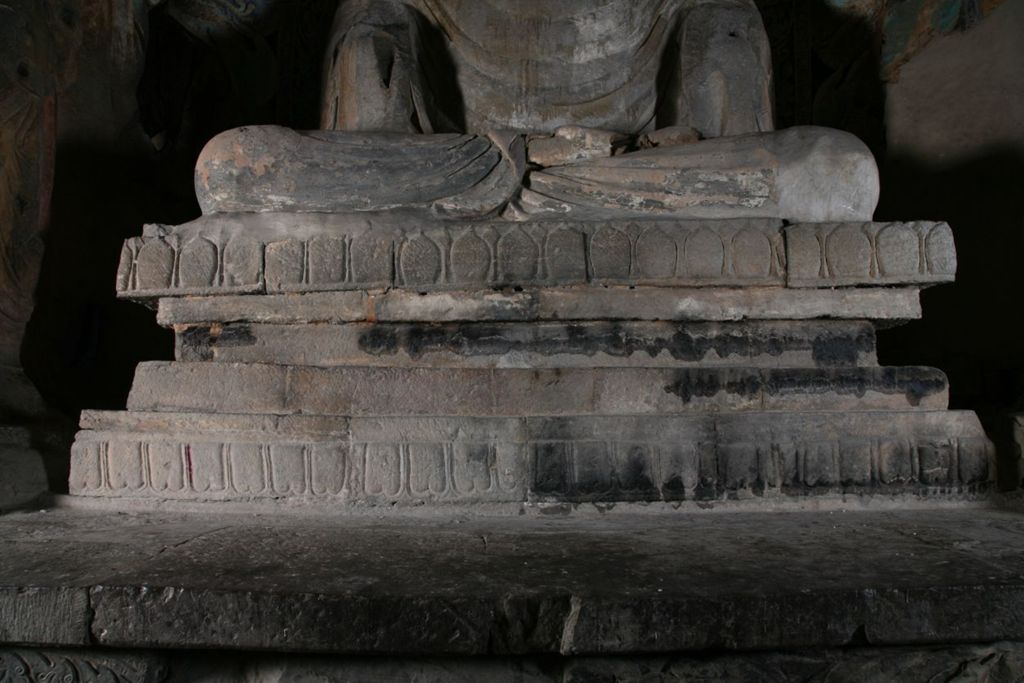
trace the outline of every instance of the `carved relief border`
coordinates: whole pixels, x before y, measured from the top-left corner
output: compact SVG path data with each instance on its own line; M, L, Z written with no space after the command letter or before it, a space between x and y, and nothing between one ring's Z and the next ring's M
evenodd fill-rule
M949 282L954 279L956 268L956 255L952 232L948 223L919 221L907 223L833 223L793 225L785 228L785 236L788 268L787 285L793 287L818 287L871 284L875 285Z
M516 470L525 459L519 451L523 445L476 441L433 443L402 442L394 444L334 442L302 443L219 442L195 443L172 440L121 439L77 441L72 448L71 490L77 493L178 498L322 498L346 501L470 501L474 502L522 500L523 475Z
M609 284L716 285L782 285L785 277L784 247L780 230L753 225L693 225L661 222L647 223L483 223L398 232L369 230L356 234L333 232L308 237L263 242L240 231L225 235L179 235L138 237L125 241L117 281L119 295L137 297L194 294L321 291L394 287L424 290L533 285Z
M108 653L81 651L41 650L5 647L0 649L0 681L13 683L33 681L61 683L154 683L164 680L168 670L165 660L157 655L117 655Z
M911 435L891 438L771 439L723 443L694 441L673 442L601 439L540 439L524 444L487 441L266 443L246 442L188 443L176 440L148 440L129 435L124 438L78 440L73 448L71 491L81 495L207 499L295 498L329 502L412 503L427 501L462 503L509 502L528 500L589 501L613 500L668 501L714 499L742 491L755 493L836 490L863 487L959 487L983 483L988 479L992 445L983 437Z
M827 287L853 285L921 284L952 281L957 265L950 226L940 222L799 224L785 228L785 240L777 229L743 224L693 224L660 221L587 223L484 223L402 230L331 231L309 237L261 241L241 230L205 235L177 234L131 238L123 247L117 285L120 295L139 298L193 294L324 291L396 287L423 291L511 286L595 284L686 286L756 286Z

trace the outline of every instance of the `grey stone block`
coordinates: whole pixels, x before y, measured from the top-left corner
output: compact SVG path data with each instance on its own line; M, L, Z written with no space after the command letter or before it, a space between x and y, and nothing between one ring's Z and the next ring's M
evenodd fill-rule
M580 290L566 289L539 290L538 315L542 319L653 319L721 321L751 319L777 319L786 320L823 318L889 320L906 320L920 317L918 291L913 289L847 289L803 291L777 288L753 288L710 290L669 290L608 288L584 295Z
M89 610L87 590L78 586L53 586L41 585L36 581L23 586L12 585L8 583L0 584L0 643L45 643L53 645L78 646L89 644L87 629ZM14 554L20 547L7 543L5 552ZM21 563L11 562L9 557L7 566L11 568L25 566Z
M365 323L301 325L245 323L176 326L176 359L187 361L250 362L326 366L516 367L520 368L614 366L667 366L836 367L876 365L874 327L866 322L829 321L724 323L623 322L570 323L472 323L416 324Z
M838 319L896 321L920 318L919 290L911 288L873 289L798 290L779 288L607 288L559 288L506 292L495 291L416 293L392 290L384 292L341 292L286 295L160 298L157 321L166 326L239 321L285 324L360 322L550 321L641 320L709 321Z
M85 410L81 412L80 427L86 430L123 430L160 433L181 434L191 436L209 431L224 434L239 433L243 434L258 432L268 437L276 434L285 439L306 436L314 438L329 437L347 438L350 432L349 418L338 416L301 415L266 415L211 413L174 413L162 412Z
M910 223L831 223L791 225L785 228L787 264L787 285L791 287L812 287L952 282L956 272L956 253L950 226L943 222L918 221Z
M718 501L739 497L776 499L825 492L890 495L908 493L940 499L984 487L992 473L993 450L973 413L936 411L728 413L669 416L591 416L532 418L426 417L352 418L318 434L295 425L283 430L254 419L247 427L235 416L212 417L196 413L88 413L73 449L71 491L81 496L199 500L267 500L320 503L333 506L448 505L539 502Z
M918 408L945 409L948 398L945 375L931 368L832 368L828 369L690 368L562 368L543 369L323 367L230 363L151 362L139 364L128 402L128 410L202 411L242 413L385 416L418 415L512 416L535 415L676 413L715 410L849 410Z

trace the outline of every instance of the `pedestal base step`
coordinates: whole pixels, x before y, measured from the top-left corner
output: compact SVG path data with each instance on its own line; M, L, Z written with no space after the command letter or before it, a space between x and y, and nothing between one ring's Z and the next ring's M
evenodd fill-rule
M907 411L846 413L740 413L675 416L598 416L503 418L457 417L385 418L86 412L72 452L71 492L77 495L128 498L319 503L333 506L456 505L553 503L682 502L800 498L815 494L912 495L947 499L986 490L994 452L975 415L969 412Z
M553 368L549 369L481 368L316 367L287 365L198 362L151 362L139 364L128 402L129 410L233 413L392 416L428 415L493 416L670 414L727 410L859 410L944 409L948 404L947 380L940 370L921 367L807 368Z

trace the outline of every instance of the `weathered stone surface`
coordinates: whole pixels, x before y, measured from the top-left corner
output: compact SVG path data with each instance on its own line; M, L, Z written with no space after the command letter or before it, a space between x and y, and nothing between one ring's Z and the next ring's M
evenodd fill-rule
M607 658L582 659L569 662L561 680L565 683L587 683L611 675L616 683L647 683L680 680L776 681L797 680L818 683L833 681L872 681L881 682L954 680L958 677L973 681L1015 679L1024 674L1024 646L1018 643L998 643L989 645L970 645L949 647L859 648L854 647L841 650L759 653L742 656L730 655L703 659L677 658L638 658L632 661Z
M314 519L254 509L249 515L110 514L109 509L4 515L0 521L5 560L0 566L0 585L60 590L72 583L89 587L88 620L75 622L76 635L101 647L256 649L398 656L402 654L445 655L526 654L606 655L842 647L852 656L858 646L954 644L1024 639L1024 593L1019 572L1024 555L1020 514L974 508L961 510L752 514L632 515L619 510L569 520L552 514L480 519ZM52 645L41 636L26 642L41 646Z
M230 435L259 433L267 436L278 435L285 439L296 440L300 437L347 439L350 433L349 424L350 418L341 416L284 415L142 412L84 410L81 414L80 427L85 430L145 432L194 435L206 432Z
M807 287L952 282L956 272L956 255L952 232L947 223L920 221L912 223L891 223L799 224L785 228L787 272L787 285L791 287Z
M86 413L73 452L70 491L81 496L202 500L267 500L365 506L550 502L698 501L704 503L736 499L774 499L825 493L896 495L907 493L941 498L983 488L992 476L993 449L972 412L894 411L847 413L731 413L672 416L509 418L339 418L294 416L273 421L255 416L190 413Z
M367 323L300 325L273 325L257 323L230 323L176 327L176 360L189 361L250 362L327 366L516 367L520 368L614 366L666 366L839 367L876 365L874 328L870 323L837 321L717 323L625 322L571 323L465 323L419 324Z
M203 323L247 321L274 324L335 323L369 321L394 322L646 320L707 321L840 319L903 320L920 318L919 290L910 288L802 290L779 288L745 288L741 289L621 287L593 288L530 289L522 292L475 291L420 294L400 291L374 292L343 292L231 297L160 298L157 319L164 326Z
M726 221L645 221L547 222L530 226L504 222L432 223L407 215L274 214L209 216L179 227L149 226L146 235L125 242L118 277L118 295L138 299L192 294L301 292L396 287L420 291L473 289L481 287L593 284L654 284L662 286L781 285L785 283L784 248L779 221L739 219Z
M529 186L511 206L514 215L522 219L540 216L592 219L614 217L671 216L682 218L729 218L742 217L779 218L804 222L871 220L879 195L878 171L873 157L865 145L850 133L808 126L773 132L718 138L685 145L658 147L623 155L543 169L529 173Z
M543 319L652 319L721 321L751 319L770 320L774 319L791 320L823 318L884 320L904 320L920 317L919 290L907 288L902 289L818 290L813 292L775 288L709 289L674 290L607 288L585 293L580 289L564 288L538 291L538 318ZM389 303L404 303L407 311L412 298L394 297Z
M36 581L20 586L4 583L0 588L0 643L45 643L53 645L85 645L89 643L87 628L89 616L87 591L75 585L61 586L45 586ZM18 565L12 561L8 558L4 564L12 568ZM64 565L65 579L69 573L69 565Z
M375 320L374 297L365 292L348 291L340 292L252 296L235 296L164 298L159 299L157 311L157 322L167 327L183 324L225 322L244 322L274 324L337 323L356 321Z
M47 491L48 485L46 473L41 456L32 446L30 432L23 427L0 424L0 510L28 503Z
M592 683L613 675L616 683L666 683L679 680L782 681L794 679L815 683L834 681L930 681L964 677L972 681L1017 679L1024 671L1024 644L1015 641L980 645L953 645L922 647L856 647L801 651L734 653L700 657L638 655L547 658L534 656L448 657L381 657L219 652L116 651L108 648L68 650L10 648L0 649L0 672L16 680L58 680L70 683L90 683L95 680L129 683L296 683L302 681L345 683L352 681L414 681L418 683Z
M186 362L147 362L139 365L128 401L128 410L205 411L239 413L399 416L404 415L447 415L488 416L675 413L714 410L855 410L916 408L941 409L948 405L946 377L934 368L780 368L554 368L550 369L482 368L317 367L262 364Z
M959 676L974 680L1015 680L1024 670L1024 644L1015 641L989 644L903 647L857 647L789 652L728 653L699 657L637 655L625 656L543 658L531 656L457 657L333 657L281 654L174 652L148 651L147 656L153 666L167 666L169 683L278 683L316 680L322 683L347 683L351 681L414 681L418 683L592 683L613 675L615 683L666 683L679 680L782 681L797 679L811 683L834 681L876 681L881 682L946 680ZM44 650L43 655L49 659L67 657L72 661L118 661L132 656L119 653ZM20 649L14 653L32 655L41 651Z
M47 407L35 386L19 365L7 366L0 364L0 421L17 421L36 418L46 414Z

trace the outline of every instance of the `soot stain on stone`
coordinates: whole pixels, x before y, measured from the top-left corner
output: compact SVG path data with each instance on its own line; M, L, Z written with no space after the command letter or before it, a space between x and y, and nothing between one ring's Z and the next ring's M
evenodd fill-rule
M862 397L869 391L887 394L905 394L910 406L918 406L924 398L945 391L947 381L940 371L929 369L880 368L873 372L858 368L816 370L799 368L770 370L739 374L711 370L683 369L676 372L673 382L665 386L664 390L681 398L687 404L695 398L708 397L724 393L753 400L763 393L775 396L797 393L811 395L832 393Z
M675 474L663 482L662 488L666 492L671 492L671 496L666 493L666 499L681 499L685 497L686 486L680 475Z
M811 343L812 358L817 365L826 367L849 366L856 365L861 353L870 353L875 347L875 337L873 329L866 328L854 335L840 334L824 334L816 336Z
M488 465L491 459L490 457L491 451L489 446L485 444L475 444L468 447L467 460L472 463L477 464Z
M913 406L919 405L922 399L941 392L946 389L947 383L945 376L940 372L936 370L926 376L912 376L904 380L905 392L909 403ZM893 370L898 370L898 368L893 368Z
M532 482L532 487L535 492L545 494L567 495L571 493L565 449L562 443L542 443L537 445L534 454L534 464Z
M856 336L823 334L809 340L806 336L773 333L759 334L750 329L724 327L687 329L687 325L677 325L671 333L645 333L631 330L620 323L610 322L590 325L572 324L539 327L529 336L510 336L508 327L500 324L479 324L374 325L358 337L358 346L364 352L375 356L392 355L404 350L412 359L426 354L444 352L465 356L490 356L518 352L527 352L545 356L576 355L591 357L601 353L617 357L627 357L643 352L653 358L667 352L674 360L697 363L713 351L721 358L766 355L777 357L786 352L811 348L815 363L826 366L855 365L859 351L869 351L873 346L873 334L865 333Z
M257 340L250 326L246 324L233 324L216 328L205 326L190 327L178 333L180 360L205 361L213 361L216 347L243 347L256 345Z
M724 490L716 479L705 478L701 478L695 487L694 492L694 499L697 501L713 501L721 498L724 492Z
M359 336L357 343L360 350L370 355L379 356L396 354L400 346L397 329L391 326L378 324L373 325Z
M234 324L223 327L218 335L210 337L214 346L231 347L242 347L255 345L257 340L249 325L241 324Z
M766 390L771 395L794 393L820 394L831 392L862 397L869 391L887 394L904 393L910 406L918 406L924 398L945 391L947 381L940 371L928 369L927 370L898 368L880 368L875 372L866 372L861 369L835 369L828 371L810 371L799 369L772 371L766 384Z
M640 491L649 491L654 490L655 486L649 475L648 468L648 459L641 448L632 448L629 453L617 477L618 488L627 490Z
M664 387L664 391L679 396L683 403L688 403L695 398L710 397L722 392L741 396L750 399L757 398L762 392L765 384L764 377L759 373L748 373L738 374L709 370L696 369L677 371L673 382Z
M189 327L178 332L178 353L180 360L195 361L213 361L212 334L209 327Z

